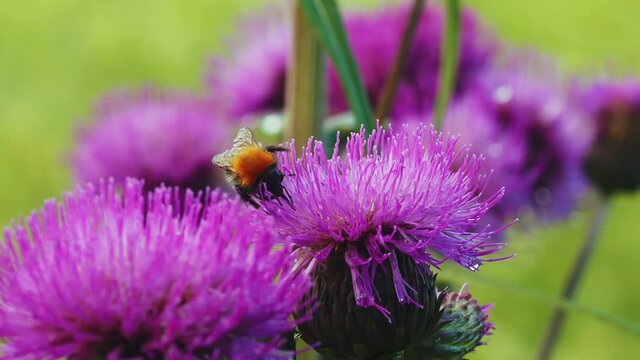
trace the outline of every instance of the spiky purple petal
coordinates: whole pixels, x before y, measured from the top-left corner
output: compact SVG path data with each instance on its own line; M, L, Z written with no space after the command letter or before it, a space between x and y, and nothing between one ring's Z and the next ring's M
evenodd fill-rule
M310 288L310 280L292 269L293 261L288 247L273 248L277 238L271 221L253 210L217 191L196 195L188 191L181 204L178 189L158 188L145 201L142 182L129 180L122 195L117 194L113 183L85 186L72 193L65 194L60 202L49 201L23 223L6 230L4 241L0 242L0 336L4 343L0 348L1 357L7 359L165 358L170 359L228 358L233 359L256 358L267 355L286 358L291 355L278 351L283 334L295 327L290 317L300 299Z

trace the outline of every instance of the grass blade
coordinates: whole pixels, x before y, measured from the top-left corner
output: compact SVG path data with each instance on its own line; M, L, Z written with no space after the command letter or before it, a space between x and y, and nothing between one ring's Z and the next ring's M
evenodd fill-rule
M349 46L346 33L341 15L336 0L299 0L302 9L317 33L327 52L332 59L338 73L342 87L352 111L357 121L364 126L367 132L372 131L374 127L373 114L370 103L359 72Z

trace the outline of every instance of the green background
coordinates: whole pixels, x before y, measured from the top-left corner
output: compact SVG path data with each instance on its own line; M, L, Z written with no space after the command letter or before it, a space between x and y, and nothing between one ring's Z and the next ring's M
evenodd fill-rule
M21 2L3 0L0 4L0 190L0 224L5 224L39 206L45 198L54 197L72 185L65 161L72 144L75 121L86 117L95 99L101 94L115 87L154 83L169 87L202 91L201 77L207 55L224 49L225 36L232 36L234 21L243 13L276 1L200 0L116 0L108 1L36 0ZM520 359L533 358L551 309L549 305L535 297L556 295L593 215L588 199L581 210L568 222L550 227L532 226L526 231L511 231L511 250L518 256L505 262L487 264L480 272L481 278L448 268L441 274L458 281L469 281L472 292L484 303L497 303L491 314L497 328L489 343L469 357L473 359ZM534 46L557 57L566 68L585 74L637 74L640 70L640 50L637 35L640 30L640 2L633 0L598 2L591 0L546 0L540 1L484 0L467 2L478 11L502 39L519 45ZM640 281L637 277L640 236L636 229L640 206L640 195L615 198L603 236L578 295L578 303L640 324ZM632 358L640 348L640 337L613 324L573 311L559 345L557 359L613 359ZM347 6L375 6L383 1L342 1Z

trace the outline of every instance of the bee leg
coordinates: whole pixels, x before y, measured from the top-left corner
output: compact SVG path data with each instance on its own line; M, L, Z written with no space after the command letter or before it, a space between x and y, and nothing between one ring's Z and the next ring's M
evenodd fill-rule
M288 149L284 147L280 146L269 145L271 146L267 146L266 149L267 151L272 153L279 152L284 152L288 151Z
M250 204L257 209L258 207L259 209L259 205L251 196L245 189L239 186L235 186L236 191L237 191L241 198L241 199Z

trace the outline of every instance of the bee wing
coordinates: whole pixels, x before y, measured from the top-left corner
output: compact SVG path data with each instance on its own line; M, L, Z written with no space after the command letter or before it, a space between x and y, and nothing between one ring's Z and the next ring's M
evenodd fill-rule
M253 133L248 127L244 127L239 130L238 135L237 135L231 148L227 150L220 154L214 156L212 160L213 164L223 169L231 171L232 169L232 160L237 153L243 149L247 147L253 146L260 147L260 144L257 142Z
M256 146L260 147L260 144L257 142L253 133L248 127L240 128L236 137L233 144L232 149L236 148L241 149L245 148L249 146Z

